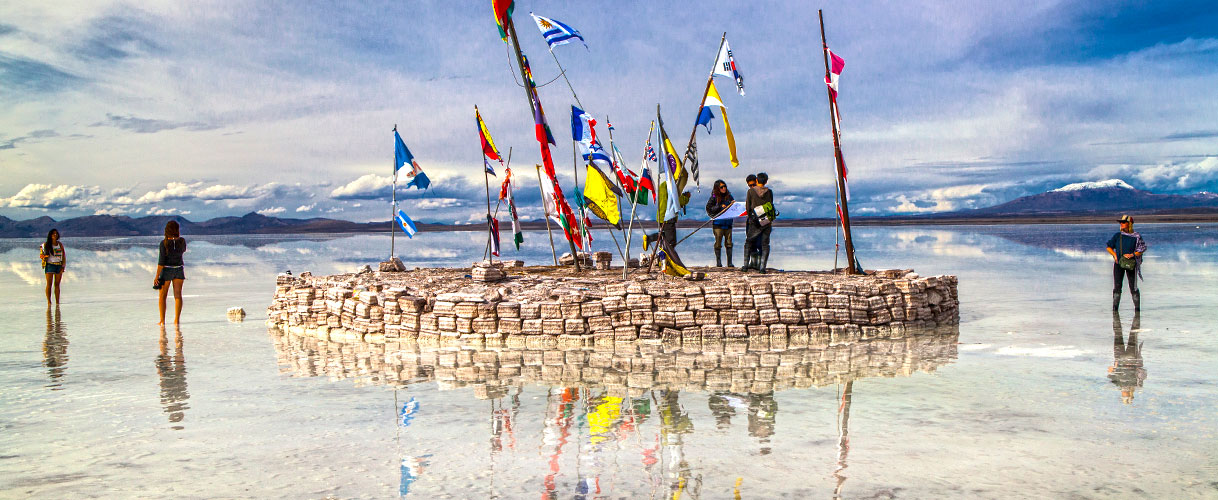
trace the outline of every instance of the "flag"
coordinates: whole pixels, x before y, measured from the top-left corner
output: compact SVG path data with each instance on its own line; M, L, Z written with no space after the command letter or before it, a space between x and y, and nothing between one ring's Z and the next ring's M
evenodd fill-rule
M830 60L830 73L826 78L826 84L829 86L831 94L836 97L838 90L838 82L840 75L844 68L844 60L827 48L825 49L829 56Z
M684 163L690 173L691 172L696 184L700 185L699 178L700 169L697 154L696 135L691 135L684 158ZM685 205L684 200L681 205Z
M412 165L413 170L410 176L414 176L421 171L412 154L404 143L395 127L393 130L395 141L395 173L402 167L407 164Z
M507 203L512 222L513 240L518 251L523 241L523 234L520 228L517 210L514 202L512 178L512 172L509 167L504 169L505 175L501 187L498 199Z
M492 0L492 7L496 23L502 40L506 43L507 39L507 24L511 19L512 13L514 9L514 0Z
M582 152L582 156L585 162L594 164L599 168L605 168L612 169L612 161L597 138L594 127L597 121L581 109L573 105L571 123L573 140L577 141Z
M724 76L734 79L740 95L744 97L743 78L739 71L729 44L725 39L724 41L712 72L713 76Z
M728 146L730 160L733 168L738 167L739 162L736 150L734 138L726 112L726 107L723 103L712 80L709 85L706 97L703 103L703 108L704 112L709 113L706 107L712 105L719 106L724 123L725 133ZM701 117L698 122L701 123ZM709 125L707 128L709 133Z
M426 174L420 170L417 170L417 173L413 172L409 175L413 175L413 179L404 186L406 188L413 186L419 189L427 190L430 184L430 180Z
M711 108L705 106L704 104L700 112L696 125L702 125L706 130L709 134L712 131L710 126L711 122L714 118Z
M565 24L555 20L534 14L530 12L538 28L541 32L543 37L548 44L551 52L555 46L569 43L573 38L577 38L587 47L583 36L576 30Z
M846 165L843 157L839 155L838 157L840 162L842 182L843 186L845 186L845 198L848 202L850 199L850 192L847 178L848 176L848 169Z
M396 221L406 235L412 239L413 235L417 233L417 229L414 223L403 210L399 209L396 216Z
M486 159L496 160L502 162L502 157L495 146L485 123L481 117L477 107L475 105L476 119L483 151L484 155L484 166L488 174L492 175L496 175L495 171Z
M660 130L662 155L661 164L658 168L657 180L659 184L656 190L657 198L657 221L661 223L677 218L679 192L677 181L684 172L680 160L667 135L657 109Z
M598 217L608 222L616 228L621 229L621 217L618 200L622 192L598 169L592 165L588 165L586 173L587 177L584 188L583 198L587 203L587 207Z
M831 109L835 125L840 132L840 114L838 108L836 99L838 94L838 82L840 75L844 68L844 60L826 47L826 51L830 59L830 71L825 81L829 89Z
M674 242L670 242L664 237L659 238L660 249L656 257L662 259L664 272L672 276L679 277L691 274L681 260L675 250Z
M629 195L635 195L637 190L636 175L624 166L625 161L620 151L613 144L614 156L613 171L621 188Z
M500 240L498 220L491 216L487 215L489 225L492 238L491 255L496 256L500 256Z
M719 214L713 217L712 220L723 220L746 216L746 206L744 202L736 201Z
M575 244L578 249L583 247L578 230L578 221L570 207L566 202L556 180L552 177L549 182L542 182L542 188L543 194L542 199L544 209L549 217L556 221L563 229L563 233L565 238Z
M641 169L641 173L639 177L638 185L639 189L637 194L636 203L647 205L648 194L650 193L652 200L655 201L655 188L652 179L651 179L649 167L645 162Z

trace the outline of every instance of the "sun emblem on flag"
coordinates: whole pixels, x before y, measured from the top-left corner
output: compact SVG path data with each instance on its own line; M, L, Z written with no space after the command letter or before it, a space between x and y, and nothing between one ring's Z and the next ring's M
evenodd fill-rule
M552 28L553 28L553 25L547 20L543 18L539 20L540 25L547 29Z

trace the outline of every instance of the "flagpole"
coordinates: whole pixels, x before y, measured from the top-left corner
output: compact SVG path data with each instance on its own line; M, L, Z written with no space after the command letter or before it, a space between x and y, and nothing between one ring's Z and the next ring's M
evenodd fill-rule
M559 265L550 224L548 209L546 206L545 199L546 196L540 175L541 165L535 165L539 183L539 191L541 194L544 217L552 251L552 255L554 259L554 265L557 266Z
M632 208L626 238L627 257L629 256L629 251L637 206L637 194L643 190L641 183L643 172L640 172L640 178L636 187L636 195L632 199ZM652 121L649 130L649 135L646 144L650 144L651 136L654 131L655 121ZM624 266L623 279L628 276L629 259L627 259ZM644 153L644 163L646 160L646 150Z
M624 232L623 237L626 243L626 245L624 253L619 245L619 253L622 254L623 262L623 278L625 278L629 265L629 251L630 235ZM632 207L631 214L631 223L633 222L634 210L637 203L636 198L638 190L637 181L634 193L628 193L624 186L620 186L620 179L613 179L625 193L629 196ZM611 161L618 164L618 152L615 146L612 127L608 127L611 148L610 149ZM617 173L621 172L621 169L626 168L625 165L619 165L615 173L615 178ZM606 120L607 124L612 124L607 115ZM619 206L619 226L620 224L620 204ZM617 243L615 236L615 244Z
M391 238L391 250L389 260L393 259L395 252L395 239L396 231L394 227L396 224L395 222L397 209L396 200L396 183L398 166L395 153L392 188L391 200L392 198L390 226ZM396 134L396 123L393 130Z
M709 75L705 86L704 93L699 102L699 107L687 146L686 151L689 151L689 146L693 144L696 137L696 132L698 124L698 120L704 107L705 100L709 93L710 88L712 84L715 69L713 64L712 69ZM724 32L721 38L721 43L716 52L716 58L721 51L726 39L726 32ZM695 178L696 185L700 188L700 180Z
M511 39L515 53L519 70L523 81L526 92L526 97L529 103L533 116L537 115L536 105L533 100L534 87L529 84L529 79L524 70L523 56L519 45L517 33L514 26L514 21L509 15L506 24L507 31ZM574 262L575 269L579 271L581 267L580 262L573 238L567 237L569 245L573 257L575 257ZM558 265L557 258L555 258L555 264ZM576 185L578 188L578 179Z
M836 177L838 188L838 200L840 204L841 212L840 217L843 228L847 261L847 274L857 274L861 271L855 268L854 248L852 243L845 183L843 175L843 162L832 94L832 90L826 84L826 90L829 101L831 125L834 145L834 151L836 163ZM827 83L830 79L830 70L827 44L823 19L823 10L818 10L822 42L822 49L825 68L825 77Z
M657 156L657 179L661 168L664 169L664 173L667 184L666 191L665 206L671 197L673 185L676 182L671 172L667 171L667 165L663 158L667 153L664 142L664 135L662 134L659 142L660 150ZM648 271L649 275L654 270L655 262L655 257L658 252L659 241L664 238L663 229L663 224L667 221L662 221L666 214L666 207L660 207L659 204L658 192L659 186L657 186L657 240L652 250L652 258L650 259ZM657 102L657 119L660 119L660 104ZM673 223L675 228L676 220Z

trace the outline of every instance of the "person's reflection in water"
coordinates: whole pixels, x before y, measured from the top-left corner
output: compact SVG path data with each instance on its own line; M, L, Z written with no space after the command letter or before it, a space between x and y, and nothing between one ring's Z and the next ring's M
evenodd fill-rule
M162 405L170 423L178 424L184 420L185 412L189 407L186 403L190 396L187 390L186 373L183 346L183 338L180 329L175 328L174 351L171 357L168 351L168 339L165 327L160 327L159 354L155 361L160 381L160 396ZM178 430L184 429L183 425L172 425L171 429Z
M747 407L739 396L728 392L718 391L711 394L708 399L708 406L716 422L716 428L720 430L725 430L729 428L731 424L731 418L736 415L735 408L745 408Z
M67 352L69 342L66 335L61 318L60 308L57 304L53 309L48 307L46 313L46 334L43 346L44 362L50 382L47 387L53 390L62 390L62 379L66 373L66 369L69 358Z
M1143 360L1141 352L1142 345L1138 342L1137 334L1140 330L1140 316L1136 311L1133 318L1127 340L1123 338L1123 330L1119 313L1113 310L1112 323L1114 336L1113 343L1114 360L1113 365L1108 368L1108 377L1112 383L1118 386L1121 392L1121 401L1125 404L1132 404L1134 397L1135 389L1142 387L1147 374L1143 366Z
M770 438L774 433L776 414L778 410L776 401L773 392L750 394L748 406L748 431L749 435L758 439L761 446L759 451L761 455L768 455L772 451L769 446Z

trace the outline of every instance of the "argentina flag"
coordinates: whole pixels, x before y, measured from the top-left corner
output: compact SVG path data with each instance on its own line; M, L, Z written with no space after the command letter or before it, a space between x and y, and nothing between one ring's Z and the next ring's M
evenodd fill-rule
M397 211L396 220L403 231L410 239L417 233L417 229L413 221L407 216L405 212L400 209Z
M548 45L551 52L555 46L569 43L572 38L578 38L583 44L584 38L578 31L567 25L558 21L548 18L530 13L537 25ZM587 45L584 44L587 50Z

